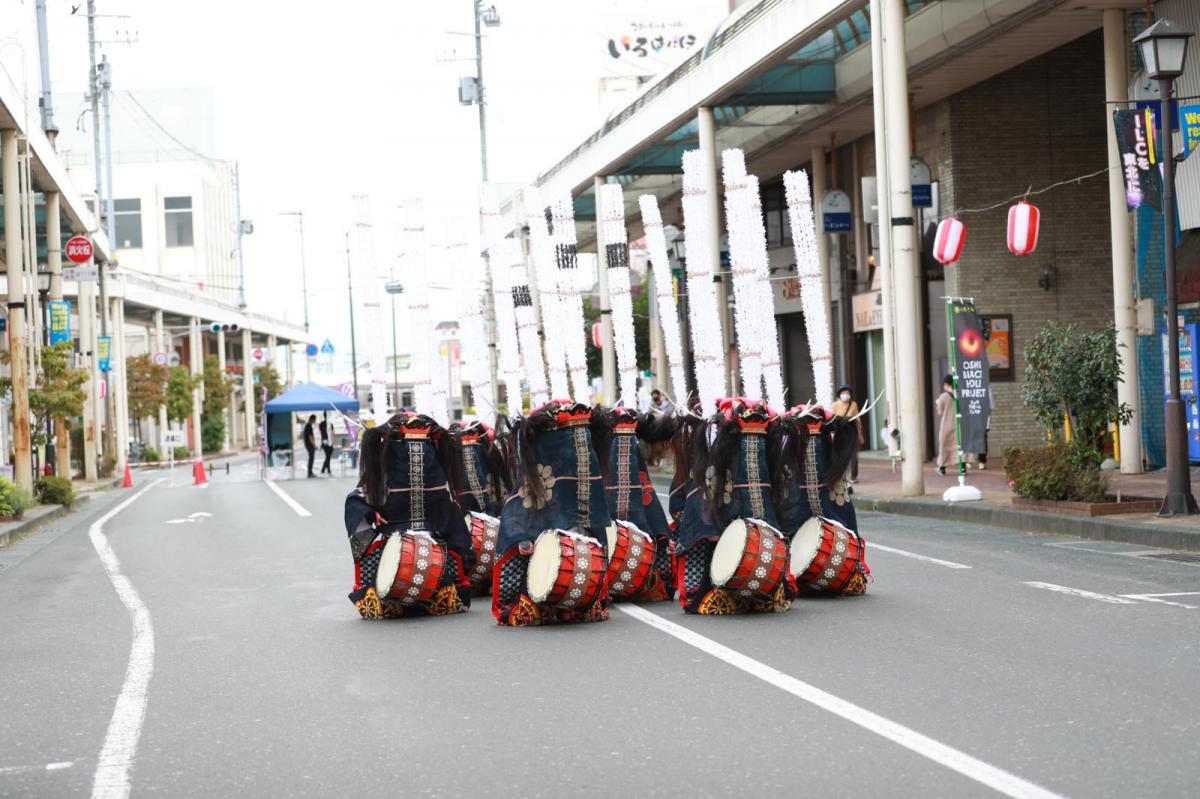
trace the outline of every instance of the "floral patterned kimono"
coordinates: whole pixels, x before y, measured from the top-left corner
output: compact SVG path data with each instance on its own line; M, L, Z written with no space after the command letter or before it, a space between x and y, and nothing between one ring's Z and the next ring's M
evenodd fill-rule
M702 464L705 483L702 489L694 479L688 485L678 542L679 557L677 580L680 589L679 600L686 613L705 615L728 615L750 612L784 612L790 607L790 597L784 581L777 586L769 599L745 599L712 584L710 574L712 555L721 533L735 519L752 517L777 527L778 521L772 491L772 478L768 456L767 432L770 416L765 406L734 402L726 403L722 413L708 423L718 430L707 453L698 451L705 443L702 437L695 440L693 475ZM699 435L707 437L707 429Z
M644 589L631 601L657 601L670 599L674 589L673 583L671 545L668 522L650 479L639 448L638 433L642 421L633 410L619 408L614 411L615 420L609 450L605 484L609 510L613 519L632 523L654 539L656 546L654 563Z
M362 478L345 500L345 523L355 567L354 588L348 597L365 620L427 615L437 616L465 612L471 605L466 578L472 554L462 511L451 496L438 447L446 433L430 418L414 414L398 414L381 426L372 428L364 434L361 454ZM427 603L379 596L376 589L377 572L384 545L392 532L412 530L427 531L435 542L446 548L446 559L435 598Z
M852 421L843 417L826 415L821 409L797 407L786 414L783 422L787 427L784 446L783 483L778 504L782 531L790 540L805 522L816 516L836 521L858 535L858 526L856 513L845 475L854 452L847 447L847 442L852 442L856 451L857 430ZM870 570L863 561L859 572L843 594L864 594ZM841 445L835 452L835 443Z
M492 610L500 626L529 626L549 623L601 621L608 618L607 589L591 608L565 610L546 607L535 602L527 592L526 574L535 539L547 529L573 530L596 539L605 548L607 543L606 529L611 522L605 498L601 467L591 437L592 412L588 406L564 402L550 402L515 423L511 436L517 450L511 460L514 490L502 508L497 550L502 553L493 583ZM531 483L525 474L533 470L540 485Z

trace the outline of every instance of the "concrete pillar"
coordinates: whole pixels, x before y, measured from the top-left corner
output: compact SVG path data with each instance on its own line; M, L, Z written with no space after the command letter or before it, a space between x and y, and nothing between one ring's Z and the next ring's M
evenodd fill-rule
M1142 450L1140 432L1140 405L1136 307L1134 295L1135 272L1133 267L1130 223L1120 156L1112 123L1112 105L1105 105L1103 110L1107 134L1109 199L1114 309L1114 319L1122 363L1122 381L1117 384L1118 400L1134 409L1129 424L1122 425L1119 432L1122 473L1133 474L1142 472ZM1126 55L1129 47L1122 9L1106 9L1103 14L1105 97L1110 100L1127 100L1127 74Z
M79 286L80 347L89 377L85 384L86 396L83 415L84 423L83 473L85 481L94 482L98 479L98 459L100 452L99 420L102 402L99 396L99 375L96 355L97 345L96 337L95 286L94 281L80 281Z
M615 405L617 398L616 355L614 345L611 304L609 296L606 251L606 243L602 237L599 215L599 203L600 187L606 182L603 176L595 176L594 181L597 215L596 230L598 259L597 266L602 348L602 360L603 404Z
M48 300L53 301L61 301L63 296L61 270L62 266L62 244L60 194L56 191L45 192L47 256L47 270L49 274L49 289ZM60 417L54 419L55 432L56 474L70 479L72 475L70 464L70 435L64 418Z
M21 214L17 144L17 130L3 130L0 134L0 158L2 165L5 235L5 256L8 272L7 290L10 364L12 387L12 414L14 467L14 482L27 490L32 490L33 480L30 441L28 352L25 345L26 333L26 279L24 269Z
M199 319L195 317L189 317L189 341L190 371L193 376L201 377L203 370L202 338ZM197 386L193 392L193 409L192 414L193 434L192 449L194 458L201 458L203 449L201 433L202 416L203 384Z
M163 322L163 311L157 308L154 312L154 343L155 351L163 353L167 356L167 363L170 364L170 356L173 351L169 338L165 336ZM155 448L160 449L160 455L164 458L169 458L169 453L163 451L162 442L162 436L168 429L167 405L161 404L158 411L158 439L155 443Z
M129 432L127 384L127 368L125 352L125 331L124 302L122 297L115 297L110 299L112 325L112 336L109 381L109 390L113 392L114 420L117 462L116 469L118 475L122 473L128 460L128 438Z
M704 169L703 182L709 219L710 239L706 242L687 242L688 247L697 246L709 248L712 256L716 294L721 326L722 352L726 360L722 393L727 393L729 385L736 385L737 375L733 372L734 366L730 354L731 337L728 296L729 279L722 272L720 261L720 201L721 183L718 176L718 160L720 156L716 143L716 128L712 108L700 106L697 110L698 120L698 145L700 150L708 155L703 159Z
M251 330L242 328L242 356L243 392L245 399L244 422L247 445L253 452L257 447L257 440L255 435L257 414L255 410L256 402L254 391L253 375L250 354L252 349Z
M883 99L884 81L882 46L882 0L870 0L870 28L873 84L874 138L879 247L877 268L879 272L882 305L885 406L888 432L884 437L891 458L900 458L900 411L896 351L894 286L891 247L890 204L890 188L887 151L887 124Z
M286 364L286 385L289 389L294 386L294 377L295 373L294 366L294 353L295 343L289 341L286 351L287 355Z
M225 432L222 445L222 451L228 453L231 449L231 431L233 424L234 393L231 388L226 416ZM226 343L224 330L219 330L217 334L217 348L218 370L223 377L226 373Z
M916 256L910 170L911 148L906 50L904 25L905 11L903 0L882 0L882 41L883 73L886 77L883 98L888 126L886 132L890 196L889 219L880 222L891 225L891 249L895 291L897 363L901 419L902 475L902 495L921 497L924 493L923 471L925 442L924 429L928 409L924 406L921 354L923 338L920 331L921 305L925 300L920 291Z
M818 262L822 276L822 302L825 307L826 317L826 332L831 348L831 356L845 348L833 341L831 275L829 236L824 231L822 206L828 183L825 148L820 145L812 147L810 152L812 173L813 209L815 224ZM821 396L821 390L818 386L817 393ZM834 386L830 386L829 391L833 391Z

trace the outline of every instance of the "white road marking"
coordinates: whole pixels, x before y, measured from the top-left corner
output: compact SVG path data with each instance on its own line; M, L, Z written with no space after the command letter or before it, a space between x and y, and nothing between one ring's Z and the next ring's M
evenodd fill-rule
M130 792L129 772L134 760L145 716L148 694L148 685L153 672L155 647L150 613L130 581L120 572L120 562L103 531L103 525L163 480L159 479L149 484L105 514L89 527L89 536L119 597L130 613L133 630L133 639L125 679L109 724L93 780L92 795L94 799L124 799Z
M1029 586L1042 589L1079 597L1091 599L1111 604L1136 604L1135 601L1118 596L1113 596L1054 584L1034 581L1023 583Z
M276 485L275 481L271 480L265 481L269 488L275 492L283 501L301 517L306 517L311 516L311 513L298 503L298 502Z
M1182 592L1147 594L1134 594L1120 595L1126 598L1169 605L1189 609L1198 609L1200 606L1187 604L1180 602L1171 601L1161 598L1165 597L1192 596L1200 595L1200 591L1194 591L1190 592Z
M214 515L207 512L194 512L196 513L189 514L188 518L191 519L207 517L211 517Z
M969 569L973 568L972 566L922 555L895 548L882 545L868 539L867 542L867 551L879 550L924 562L930 563L952 569Z
M44 766L22 766L0 767L0 776L28 773L38 771L56 771L72 767L74 765L73 761L48 763Z
M710 655L799 698L1009 797L1016 799L1056 799L1059 795L951 747L782 672L636 605L618 604L617 609Z

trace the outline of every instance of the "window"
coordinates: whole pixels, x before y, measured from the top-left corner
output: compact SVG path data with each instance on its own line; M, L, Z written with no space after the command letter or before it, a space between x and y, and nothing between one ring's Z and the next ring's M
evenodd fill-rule
M115 247L119 249L136 249L143 247L142 240L141 209L140 199L114 199Z
M193 228L192 205L191 197L165 197L164 203L166 230L166 247L180 247L193 245Z

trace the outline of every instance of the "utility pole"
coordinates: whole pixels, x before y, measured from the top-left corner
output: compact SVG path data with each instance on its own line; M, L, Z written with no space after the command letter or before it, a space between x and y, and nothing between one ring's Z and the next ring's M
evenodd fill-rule
M6 232L5 253L8 270L8 319L10 342L10 372L12 385L13 473L16 484L27 490L32 490L33 482L29 418L28 365L25 328L27 305L25 290L26 279L20 232L22 228L19 192L18 131L12 129L3 131L0 146L4 200L3 212Z
M350 230L345 233L346 241L346 251L350 320L352 371L354 386L355 398L358 399L358 380L354 312L353 292L352 283L352 269L350 239Z
M305 248L304 239L304 216L302 210L294 211L280 212L285 216L293 216L298 219L300 246L300 255L302 278L302 287L305 334L309 333L310 327L307 285ZM306 370L306 382L312 382L312 363L306 352L305 356Z
M481 183L487 183L489 179L487 152L486 125L486 97L483 80L483 60L481 23L485 22L490 27L499 26L500 21L494 6L485 11L480 0L473 0L473 10L475 49L476 78L479 130L481 174ZM497 336L491 323L496 319L491 271L487 268L484 275L484 304L489 330L493 331L492 335ZM488 399L494 407L498 407L499 397L499 383L497 345L494 340L488 348L489 367L494 395ZM490 244L485 241L482 246L486 247Z
M476 76L476 81L479 124L481 179L484 183L488 181L487 147L486 142L486 99L484 91L483 76L482 41L481 25L483 10L481 0L473 0ZM498 25L498 17L494 23Z
M48 47L48 31L46 9L46 0L37 0L36 5L41 81L42 94L39 101L42 127L50 141L53 145L58 131L54 119L51 90Z
M235 198L235 211L237 230L237 256L239 276L239 297L238 302L239 308L244 310L247 306L245 290L245 278L243 254L243 237L245 233L245 226L241 216L240 193L240 178L239 163L235 160L232 173Z

